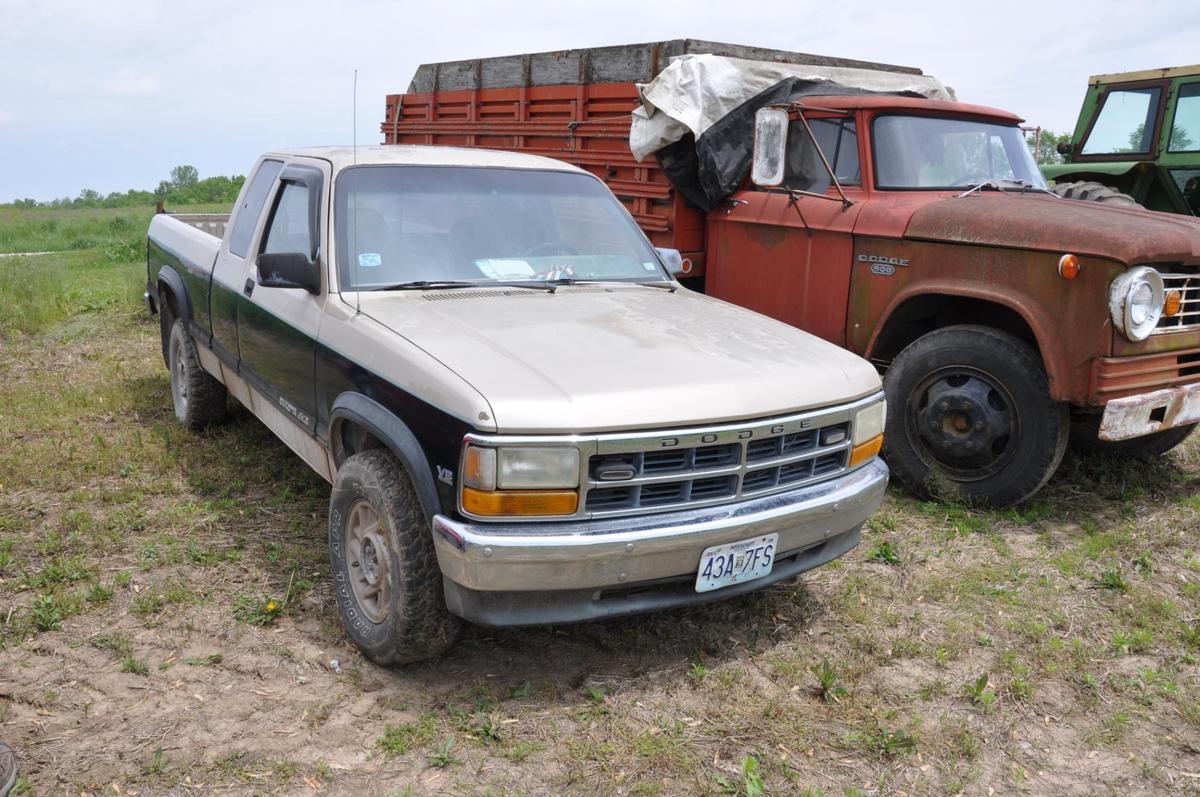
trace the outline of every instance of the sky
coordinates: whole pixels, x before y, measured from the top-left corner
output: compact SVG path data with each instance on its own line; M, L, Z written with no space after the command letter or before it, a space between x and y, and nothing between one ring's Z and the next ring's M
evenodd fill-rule
M878 2L785 0L691 3L673 0L584 2L536 1L425 3L364 0L174 0L0 0L0 202L27 197L43 200L76 195L85 188L107 193L135 188L152 190L178 164L196 165L202 177L245 173L259 153L281 146L349 143L353 136L353 74L358 69L358 143L379 143L385 94L402 92L420 63L679 38L705 39L918 67L956 89L959 100L1004 108L1055 132L1072 130L1089 75L1200 62L1200 4L1194 0L1005 2Z

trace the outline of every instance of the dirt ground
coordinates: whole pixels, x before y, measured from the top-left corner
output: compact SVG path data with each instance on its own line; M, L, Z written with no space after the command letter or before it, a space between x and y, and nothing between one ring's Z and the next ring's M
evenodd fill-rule
M805 794L809 795L1200 794L1200 448L1195 440L1155 463L1067 458L1060 475L1035 502L1010 512L981 512L950 504L917 502L895 487L858 548L833 565L747 597L701 608L589 625L498 631L472 627L447 657L427 665L387 671L364 660L345 640L329 587L325 539L326 486L246 412L199 436L175 425L154 324L126 305L0 342L0 733L22 755L25 795L335 794L374 795L560 795Z

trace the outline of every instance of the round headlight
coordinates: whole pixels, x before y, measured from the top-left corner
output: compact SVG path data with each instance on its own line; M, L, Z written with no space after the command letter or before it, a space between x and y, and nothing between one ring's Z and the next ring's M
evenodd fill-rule
M1153 332L1163 314L1164 286L1161 275L1154 269L1147 267L1138 267L1123 274L1113 281L1110 291L1110 312L1114 325L1132 341L1143 341Z

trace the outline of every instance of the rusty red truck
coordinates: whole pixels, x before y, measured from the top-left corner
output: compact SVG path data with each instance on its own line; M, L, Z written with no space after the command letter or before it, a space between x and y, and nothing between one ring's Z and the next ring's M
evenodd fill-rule
M1200 420L1200 222L1189 218L1053 197L1028 152L1015 113L958 102L951 91L916 69L689 40L422 65L406 93L388 96L382 131L387 144L440 144L534 152L573 163L603 178L656 245L680 249L691 263L690 287L800 327L870 359L883 372L889 406L884 452L898 479L918 494L952 495L995 507L1026 500L1054 474L1067 447L1122 456L1158 456L1182 442Z

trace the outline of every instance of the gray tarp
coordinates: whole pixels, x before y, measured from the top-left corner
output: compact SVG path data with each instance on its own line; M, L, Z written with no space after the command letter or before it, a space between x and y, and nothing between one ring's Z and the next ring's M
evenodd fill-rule
M639 162L689 133L698 138L715 122L772 86L788 79L817 82L831 82L847 87L873 92L913 94L931 99L954 100L954 92L934 77L863 69L798 65L740 59L705 54L678 56L648 84L639 84L642 105L634 111L630 134L630 148Z

